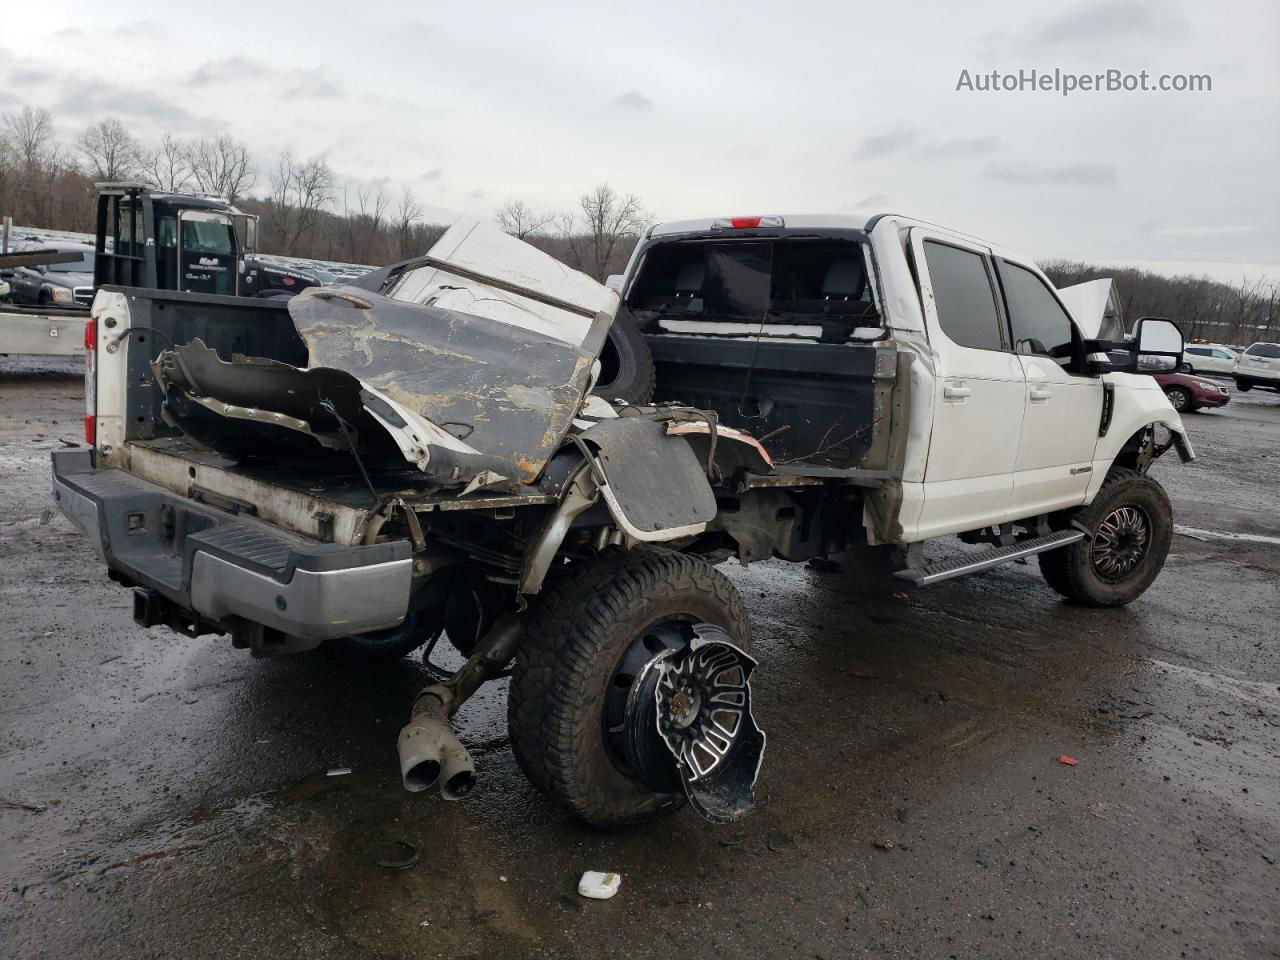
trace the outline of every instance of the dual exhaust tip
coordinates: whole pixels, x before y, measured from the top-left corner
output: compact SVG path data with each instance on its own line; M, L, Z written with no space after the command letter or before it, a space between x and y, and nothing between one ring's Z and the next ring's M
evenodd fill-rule
M461 800L473 790L477 777L474 759L457 738L447 721L447 712L443 701L427 693L416 703L409 721L399 732L397 746L403 785L410 792L426 791L439 783L441 796L447 800Z

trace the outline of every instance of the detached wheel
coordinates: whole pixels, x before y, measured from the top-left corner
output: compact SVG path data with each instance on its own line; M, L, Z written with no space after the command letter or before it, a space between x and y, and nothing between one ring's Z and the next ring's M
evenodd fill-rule
M610 328L599 358L601 366L599 377L592 392L606 400L619 400L635 404L648 404L653 398L656 379L655 367L651 352L630 311L624 307L619 309Z
M525 775L537 788L592 825L607 828L642 823L672 812L686 802L676 780L664 792L642 783L647 763L661 758L629 752L628 696L655 656L678 653L699 634L718 633L749 654L747 616L740 596L725 576L703 560L664 549L643 546L629 551L613 547L594 561L583 562L547 588L529 617L510 686L509 727L514 756ZM675 720L688 726L700 709L694 696L678 701L686 715Z
M1070 546L1038 555L1042 572L1049 586L1072 601L1091 607L1116 607L1129 603L1146 591L1161 571L1171 543L1174 521L1167 494L1156 481L1131 469L1113 467L1094 501L1074 517L1094 535Z
M1190 393L1184 388L1175 386L1165 390L1166 395L1174 409L1179 412L1190 412L1193 408L1193 402Z

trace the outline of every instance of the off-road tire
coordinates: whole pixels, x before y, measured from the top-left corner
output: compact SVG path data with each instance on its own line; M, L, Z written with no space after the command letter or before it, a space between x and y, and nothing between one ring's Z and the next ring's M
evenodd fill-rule
M1108 581L1099 574L1093 561L1093 543L1088 539L1039 555L1040 570L1049 586L1073 602L1092 607L1115 607L1127 604L1145 592L1161 571L1171 543L1173 531L1172 509L1167 495L1161 485L1148 476L1132 469L1113 467L1092 503L1070 517L1094 532L1113 511L1125 506L1135 507L1143 514L1149 527L1149 535L1145 552L1132 572L1116 582Z
M654 623L682 615L725 628L745 651L751 651L747 616L741 597L727 578L705 561L662 548L639 547L629 551L614 547L595 560L578 563L549 586L529 614L511 682L508 711L510 739L518 765L533 785L594 827L611 828L646 822L671 812L685 803L682 795L656 794L618 769L607 746L602 717L608 685L628 645Z
M614 319L609 330L606 343L601 352L601 367L600 378L591 392L609 401L619 400L633 404L648 404L653 398L656 380L656 371L651 351L629 310L622 306Z

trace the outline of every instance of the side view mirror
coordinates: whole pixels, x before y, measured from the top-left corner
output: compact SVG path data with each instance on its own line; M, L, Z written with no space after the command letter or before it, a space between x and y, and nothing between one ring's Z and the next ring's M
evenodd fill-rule
M621 294L623 285L624 275L617 274L607 276L604 284L607 288Z
M1172 320L1148 317L1139 319L1135 327L1133 353L1136 358L1137 369L1152 372L1174 371L1183 363L1184 338L1180 329Z
M1115 369L1150 374L1177 371L1183 364L1183 336L1176 322L1161 318L1140 318L1135 326L1133 336L1122 344L1113 344L1110 354Z

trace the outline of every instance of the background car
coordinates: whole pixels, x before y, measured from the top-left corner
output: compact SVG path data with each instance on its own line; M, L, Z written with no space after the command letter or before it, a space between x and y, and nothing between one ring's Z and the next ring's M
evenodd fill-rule
M1217 373L1231 375L1238 353L1222 344L1187 344L1184 349L1184 371L1190 373Z
M1248 347L1237 360L1233 368L1233 375L1237 388L1244 392L1255 386L1280 390L1280 343L1266 342L1257 342Z
M1228 388L1210 380L1183 372L1154 373L1154 377L1161 386L1174 409L1181 413L1191 412L1203 408L1214 408L1226 405L1231 400Z
M20 250L52 250L69 253L81 253L79 260L43 265L15 267L8 280L10 287L10 298L14 303L67 308L89 308L93 299L94 250L92 246L76 243L27 242L15 249Z

